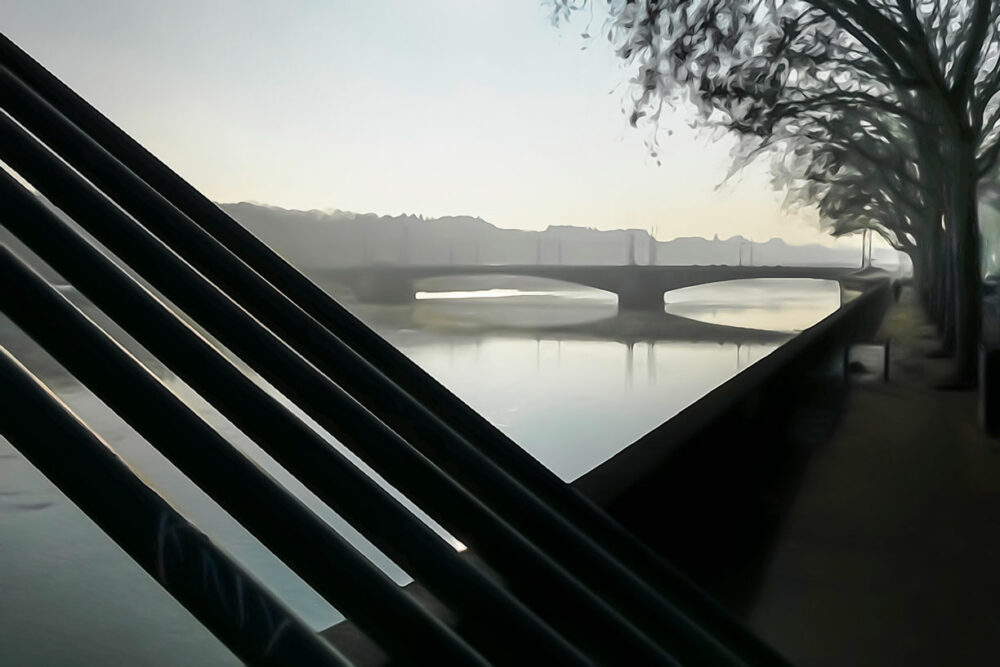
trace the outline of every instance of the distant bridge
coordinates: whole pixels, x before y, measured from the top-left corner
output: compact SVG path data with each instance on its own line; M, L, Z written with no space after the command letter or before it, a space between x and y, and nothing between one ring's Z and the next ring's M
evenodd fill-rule
M637 265L540 265L478 265L370 266L320 270L312 273L318 278L350 288L359 301L371 303L400 304L412 302L415 298L417 281L434 277L477 275L498 275L546 278L590 287L617 294L620 310L646 310L663 308L665 292L685 287L734 280L765 278L826 279L843 282L859 271L855 268L831 267L738 266L716 265L705 266Z

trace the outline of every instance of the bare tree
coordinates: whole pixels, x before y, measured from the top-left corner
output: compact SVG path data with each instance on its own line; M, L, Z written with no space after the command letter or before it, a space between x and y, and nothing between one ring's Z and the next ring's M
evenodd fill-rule
M695 104L702 122L727 128L738 136L737 165L766 152L779 156L785 184L828 217L835 232L872 227L897 247L909 252L924 271L922 281L947 282L945 311L952 311L958 375L966 381L974 379L981 317L980 239L977 214L977 183L995 167L1000 149L1000 46L997 41L1000 3L986 0L608 0L608 37L616 51L635 71L631 122L658 118L665 104L681 99ZM557 20L586 5L588 0L552 0Z

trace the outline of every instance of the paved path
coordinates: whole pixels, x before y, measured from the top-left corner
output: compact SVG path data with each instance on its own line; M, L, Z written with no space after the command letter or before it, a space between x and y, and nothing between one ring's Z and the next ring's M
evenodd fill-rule
M811 667L1000 665L1000 450L977 430L975 395L971 392L941 392L932 388L948 374L948 361L926 359L925 353L938 345L933 327L926 320L911 290L904 290L900 303L889 313L880 335L893 337L892 382L859 384L851 393L835 435L813 456L784 526L749 619L750 626L796 664Z

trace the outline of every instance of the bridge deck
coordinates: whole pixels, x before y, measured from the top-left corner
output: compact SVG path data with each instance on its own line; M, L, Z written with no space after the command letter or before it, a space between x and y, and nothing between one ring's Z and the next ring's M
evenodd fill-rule
M734 280L768 278L786 278L841 280L848 279L858 269L851 267L779 266L751 266L599 265L464 265L418 266L379 265L315 270L312 274L322 282L340 283L352 289L359 300L380 303L405 303L413 300L417 281L450 276L478 276L499 275L544 278L591 287L617 294L620 308L631 310L660 308L665 292L685 287Z

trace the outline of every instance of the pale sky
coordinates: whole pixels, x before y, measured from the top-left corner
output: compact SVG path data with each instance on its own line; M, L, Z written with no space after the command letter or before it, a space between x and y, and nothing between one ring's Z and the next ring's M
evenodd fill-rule
M385 214L473 215L507 228L542 229L553 223L602 228L658 228L657 237L745 235L762 241L778 235L792 242L830 242L813 216L782 214L779 195L770 189L764 166L717 191L730 163L728 142L713 143L689 130L683 112L661 123L674 134L661 133L661 167L643 146L649 131L632 129L621 111L629 77L600 36L585 44L586 14L570 26L554 28L539 0L0 0L0 26L13 40L211 198L219 202L252 201L299 209L338 209ZM597 17L589 31L600 35L602 21Z

